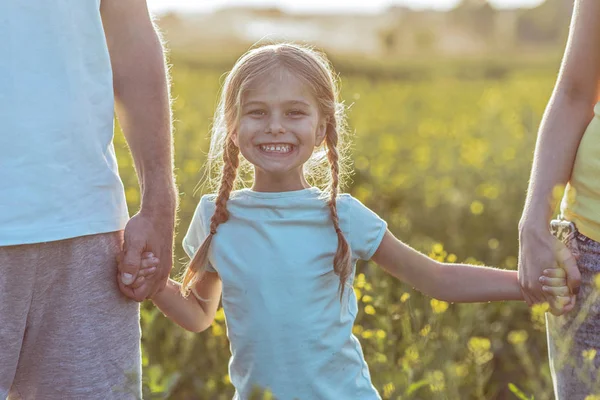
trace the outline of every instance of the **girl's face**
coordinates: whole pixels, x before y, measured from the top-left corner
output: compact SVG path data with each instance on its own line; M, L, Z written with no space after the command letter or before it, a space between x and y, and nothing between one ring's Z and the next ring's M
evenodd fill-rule
M326 121L320 114L317 102L309 87L284 68L279 68L274 73L259 80L246 90L241 99L240 116L237 129L233 134L233 139L243 156L254 165L255 172L254 191L285 191L302 189L309 186L304 177L303 166L310 158L314 149L323 142L326 131Z

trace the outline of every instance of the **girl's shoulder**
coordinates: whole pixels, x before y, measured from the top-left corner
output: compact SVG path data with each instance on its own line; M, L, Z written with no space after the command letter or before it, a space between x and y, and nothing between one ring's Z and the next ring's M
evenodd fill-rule
M379 217L377 213L365 205L358 199L347 193L342 193L338 195L337 202L337 209L340 220L342 224L349 224L360 230L361 226L372 225L381 225L386 223Z
M349 194L344 193L338 196L338 212L341 228L349 242L351 248L355 258L365 260L369 260L377 249L386 231L387 223L358 199Z
M205 221L210 219L217 205L215 204L217 196L216 194L206 194L201 197L196 206L192 220L191 224L193 225L198 224L205 225Z
M205 206L209 203L215 204L217 198L217 194L215 193L211 193L209 194L203 194L199 202L199 205L205 205Z
M210 218L214 212L216 208L216 203L218 195L217 193L210 193L202 195L199 201L196 208L196 213L206 218ZM236 190L231 192L230 197L228 203L229 205L231 200L239 200L244 191L242 190Z
M351 213L360 210L369 209L362 202L348 193L339 193L336 200L339 211L344 212Z

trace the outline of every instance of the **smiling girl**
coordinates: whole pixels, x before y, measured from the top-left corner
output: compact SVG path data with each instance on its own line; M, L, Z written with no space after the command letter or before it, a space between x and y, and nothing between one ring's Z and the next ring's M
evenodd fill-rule
M270 391L277 399L328 400L351 399L381 399L373 385L360 344L351 331L359 307L352 286L356 261L371 259L389 273L430 296L450 302L470 302L523 300L516 272L469 265L440 263L417 252L394 237L383 220L350 195L338 193L346 162L344 150L345 124L344 108L339 101L335 77L325 56L311 49L289 44L278 44L253 49L240 58L225 81L213 129L208 172L214 172L214 162L221 162L218 193L202 196L182 245L191 258L182 283L172 280L152 299L164 314L185 329L198 332L207 329L213 321L221 296L231 345L230 378L236 390L236 399L247 399L255 386ZM552 305L557 314L572 307L562 269L556 268L556 278L549 281L546 290L557 298ZM250 166L253 176L252 188L235 190L241 161ZM328 183L323 190L310 184L325 171L328 176ZM573 262L569 252L561 249L563 262Z

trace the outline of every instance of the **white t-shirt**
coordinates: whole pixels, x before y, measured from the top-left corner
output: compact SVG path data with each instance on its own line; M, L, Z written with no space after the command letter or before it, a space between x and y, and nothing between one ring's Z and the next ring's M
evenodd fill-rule
M218 272L223 283L222 299L232 354L228 372L236 391L236 399L247 399L254 386L270 390L276 399L329 400L372 400L380 398L372 384L368 368L359 343L352 330L357 311L357 300L352 288L353 272L348 282L341 303L338 292L339 278L333 271L333 260L337 246L337 238L326 201L318 188L278 193L257 192L244 190L234 192L228 202L229 220L218 227L209 252L209 270ZM342 194L337 201L341 228L351 247L353 265L360 259L369 260L378 247L386 230L386 223L350 195ZM206 237L215 206L215 195L202 197L183 243L186 251L191 258Z
M99 9L101 0L63 0L59 1L37 0L7 0L0 3L0 246L51 241L123 229L129 217L122 183L119 177L112 140L113 136L114 104L111 66Z

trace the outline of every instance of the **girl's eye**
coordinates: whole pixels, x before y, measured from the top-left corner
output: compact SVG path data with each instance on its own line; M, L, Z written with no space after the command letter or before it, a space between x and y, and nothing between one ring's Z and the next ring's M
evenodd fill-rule
M265 114L264 110L252 110L247 113L250 115L260 116L265 115Z
M290 110L288 113L288 115L295 116L304 115L305 113L303 111L299 110Z

